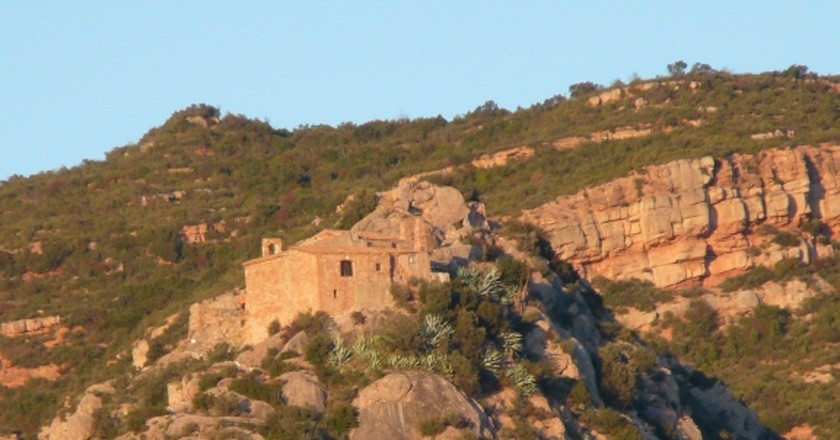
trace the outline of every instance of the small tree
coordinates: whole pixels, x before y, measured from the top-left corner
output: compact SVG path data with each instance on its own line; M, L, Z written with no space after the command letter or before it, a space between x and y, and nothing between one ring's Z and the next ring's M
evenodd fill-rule
M667 68L670 76L674 77L678 76L682 76L685 74L685 70L688 64L682 60L679 60L667 66Z
M573 84L569 86L570 98L577 98L579 97L595 91L601 87L596 84L588 81Z

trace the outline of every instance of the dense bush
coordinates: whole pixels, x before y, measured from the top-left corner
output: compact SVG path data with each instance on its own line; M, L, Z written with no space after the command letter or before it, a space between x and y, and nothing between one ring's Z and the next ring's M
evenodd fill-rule
M598 288L607 306L620 310L626 307L633 307L645 312L649 312L654 310L657 303L669 302L673 297L673 293L667 290L655 287L650 281L645 281L636 279L613 281L607 279L603 277L597 277L592 280L592 285Z

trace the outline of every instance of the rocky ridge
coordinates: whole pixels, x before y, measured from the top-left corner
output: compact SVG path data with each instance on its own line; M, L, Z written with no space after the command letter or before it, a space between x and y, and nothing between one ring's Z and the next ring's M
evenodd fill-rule
M358 426L348 433L351 439L385 438L423 438L421 424L437 419L446 424L432 438L447 439L468 436L483 438L509 438L516 433L518 423L525 423L543 439L591 438L606 438L588 418L606 407L598 358L604 347L619 351L624 359L649 350L633 340L613 341L602 333L598 322L609 317L586 302L586 283L567 289L553 274L533 272L527 284L530 295L538 301L521 311L533 325L523 339L523 357L545 362L555 379L566 386L579 382L586 391L571 404L568 396L536 390L523 404L511 384L481 392L482 405L456 387L446 375L415 368L383 368L380 378L359 389L351 403L358 415ZM232 436L239 438L261 438L268 424L276 423L278 412L305 411L317 419L328 409L333 396L316 369L302 356L318 335L284 330L253 346L237 347L236 339L218 338L240 352L234 361L215 362L200 370L170 377L165 386L166 414L147 418L140 429L146 433L128 432L120 438L168 437L197 438ZM645 410L614 412L620 421L636 428L644 438L657 438L648 426L652 423L669 430L682 439L701 439L701 431L681 395L689 393L698 401L708 397L714 401L714 409L741 425L726 428L741 438L761 440L768 434L753 412L735 400L721 384L711 390L697 390L679 373L684 369L673 360L654 358L647 370L633 370L639 377L636 393ZM422 183L380 195L380 207L356 227L383 231L397 224L392 216L418 209L435 236L433 247L442 261L457 251L438 252L457 245L463 237L478 237L491 243L495 240L481 214L481 205L467 204L456 190ZM42 432L41 438L63 438L65 432L84 439L101 428L93 415L106 411L112 422L123 420L138 411L132 400L103 408L97 395L107 388L107 394L120 395L107 384L89 389L74 413L65 419L58 418ZM217 350L187 338L175 350L138 372L132 383L162 374L181 359L210 357L206 350ZM283 399L281 405L236 392L232 384L250 376L267 386L278 386ZM267 373L264 359L282 359L293 370L275 377ZM533 265L512 240L500 240L495 244ZM350 338L374 329L370 322L366 328L341 335ZM529 414L514 416L524 404L531 409ZM233 294L222 295L216 302L232 301ZM334 338L342 327L336 326L327 330ZM197 337L191 315L190 338ZM467 252L464 262L473 261ZM194 306L190 314L201 311Z
M812 146L767 150L756 155L736 154L726 158L685 159L647 168L641 172L566 196L523 213L521 219L535 224L547 231L560 257L574 264L582 276L589 278L601 275L611 279L643 279L662 287L700 281L712 285L729 275L760 265L769 266L785 258L795 258L807 263L815 258L834 255L826 236L840 232L840 145L824 144L817 147ZM777 240L780 230L796 235L794 240ZM794 229L811 223L814 234L805 234ZM761 232L761 225L773 226Z

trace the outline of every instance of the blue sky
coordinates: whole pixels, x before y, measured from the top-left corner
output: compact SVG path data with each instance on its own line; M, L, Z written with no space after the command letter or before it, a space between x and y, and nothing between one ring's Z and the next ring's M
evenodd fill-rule
M293 128L299 125L442 115L449 119L492 99L505 108L525 107L568 90L569 85L586 80L608 85L617 79L665 75L666 65L682 58L690 65L697 61L738 72L781 70L792 64L803 64L819 74L840 74L840 28L834 22L840 15L840 2L742 1L521 1L381 1L232 2L178 1L106 2L93 1L5 2L0 10L0 179L79 164L83 159L101 160L110 149L135 142L149 129L162 123L175 111L194 103L208 103L229 112L267 120L275 127Z

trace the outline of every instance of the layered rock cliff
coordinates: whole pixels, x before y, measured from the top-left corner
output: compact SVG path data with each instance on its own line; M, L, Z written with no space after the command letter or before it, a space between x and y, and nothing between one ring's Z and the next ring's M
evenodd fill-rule
M647 167L644 171L566 196L523 213L521 218L547 230L553 245L562 258L574 264L584 277L605 276L612 279L636 278L651 281L658 286L673 286L692 281L714 284L726 276L760 265L771 265L785 257L806 261L834 254L828 238L840 231L840 144L765 150L757 154L734 154L728 157L678 160L662 165ZM780 229L786 234L794 239L779 240ZM808 235L799 230L807 224Z

